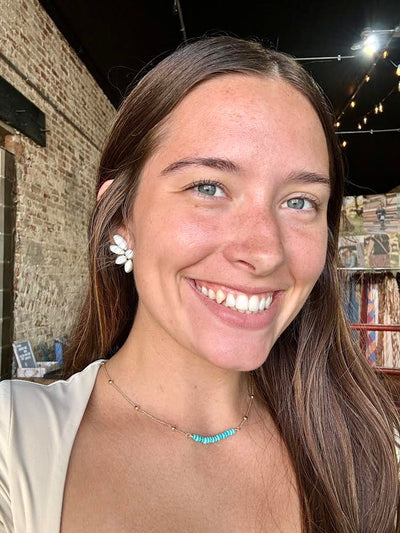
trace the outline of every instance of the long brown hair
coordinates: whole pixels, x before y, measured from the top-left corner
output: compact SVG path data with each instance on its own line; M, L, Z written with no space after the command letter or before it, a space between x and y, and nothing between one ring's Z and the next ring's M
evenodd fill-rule
M304 532L381 533L397 531L396 518L399 502L399 485L394 434L400 430L396 412L386 392L354 344L340 304L337 270L337 243L343 187L343 172L340 152L332 126L333 118L318 86L296 61L284 54L264 49L260 44L224 36L202 39L180 48L148 73L129 94L117 114L102 156L98 178L98 188L108 179L114 180L95 207L89 229L89 262L90 284L71 339L66 358L66 375L80 370L96 359L110 356L124 343L133 324L138 298L133 278L114 266L109 250L110 237L129 217L143 166L158 145L161 126L173 109L196 85L216 76L231 73L268 76L284 80L301 92L311 102L321 121L327 141L330 158L331 195L328 208L328 249L325 267L306 303L296 318L279 338L262 366L255 373L257 387L274 419L289 450L297 477L303 513Z

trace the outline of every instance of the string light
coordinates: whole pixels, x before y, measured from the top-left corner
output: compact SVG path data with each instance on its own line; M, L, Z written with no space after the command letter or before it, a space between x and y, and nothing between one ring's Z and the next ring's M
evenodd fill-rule
M356 50L363 49L371 52L374 47L377 46L376 53L380 49L379 54L373 53L374 58L370 67L360 80L341 112L336 116L336 120L339 121L346 111L348 107L354 108L356 105L355 99L364 84L369 82L379 60L388 58L390 45L393 38L396 35L397 27L396 30L366 30L361 34L362 40L360 43L356 43L351 49ZM390 34L390 37L385 44L380 44L378 38L382 35ZM395 64L390 58L389 61L396 69L396 75L400 77L400 64ZM379 112L379 107L377 112Z
M359 118L359 122L357 124L357 130L354 131L357 133L361 133L364 131L362 126L368 123L370 116L374 114L377 115L384 112L384 103L395 93L400 92L400 81L395 83L396 84L386 96L380 100L380 102L374 105L370 111L366 113L362 118ZM342 134L344 133L339 131L338 134ZM361 129L360 127L361 124Z
M335 128L339 128L341 119L349 106L353 110L358 104L356 99L359 92L365 83L369 83L377 65L380 60L386 60L389 56L389 49L393 38L398 36L399 27L394 30L370 30L369 28L361 34L362 41L352 46L353 51L361 49L373 58L367 71L358 81L355 90L353 90L341 112L336 117ZM371 108L369 112L358 118L357 124L357 128L354 133L365 133L364 127L369 121L370 115L384 113L383 104L385 100L395 92L400 92L400 80L391 90L388 94ZM400 63L395 63L389 57L388 61L395 69L396 76L400 77ZM382 35L387 35L390 37L383 43ZM347 141L342 141L343 148L347 145ZM337 134L342 134L343 132L337 130ZM371 134L374 131L370 130Z
M347 145L347 141L345 139L344 141L342 141L341 145L344 149Z

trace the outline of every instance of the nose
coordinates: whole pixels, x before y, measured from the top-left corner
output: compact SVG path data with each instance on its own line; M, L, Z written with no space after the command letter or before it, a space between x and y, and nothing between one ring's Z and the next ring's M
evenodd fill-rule
M283 236L275 213L266 211L265 205L259 209L253 205L252 208L235 217L235 221L227 229L227 233L228 237L223 250L224 257L237 268L250 272L254 275L262 277L270 274L283 266L285 262L285 253Z

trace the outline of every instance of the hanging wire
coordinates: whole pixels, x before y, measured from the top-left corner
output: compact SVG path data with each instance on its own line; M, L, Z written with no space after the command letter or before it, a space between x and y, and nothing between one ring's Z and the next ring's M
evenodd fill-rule
M380 129L360 130L344 131L340 131L334 132L337 134L335 135L356 134L365 134L386 133L391 133L396 132L400 133L400 128L391 128L389 129Z
M187 42L187 38L185 26L183 18L182 9L181 10L180 0L174 0L174 4L173 9L175 14L178 14L179 19L180 23L180 30L182 34L182 38L184 43L185 43Z
M342 56L344 55L339 54L336 56L327 56L309 57L295 58L296 61L324 61L335 60L340 61L344 59L353 59L357 57L356 55Z

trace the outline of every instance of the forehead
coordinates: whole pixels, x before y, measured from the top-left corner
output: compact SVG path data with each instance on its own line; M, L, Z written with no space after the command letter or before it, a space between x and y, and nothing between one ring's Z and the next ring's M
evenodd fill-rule
M297 162L300 166L311 159L319 160L318 165L322 167L315 171L325 171L328 166L328 154L326 140L321 123L313 107L306 97L284 80L259 75L227 74L199 84L185 97L169 116L163 128L163 139L159 152L165 155L169 150L171 157L179 156L226 155L227 150L231 157L239 156L250 160L255 157L263 159L267 154L270 158L282 153L293 152L293 156L301 159Z

